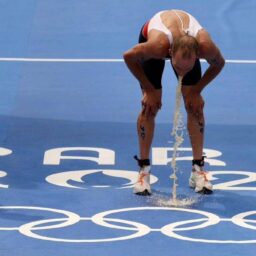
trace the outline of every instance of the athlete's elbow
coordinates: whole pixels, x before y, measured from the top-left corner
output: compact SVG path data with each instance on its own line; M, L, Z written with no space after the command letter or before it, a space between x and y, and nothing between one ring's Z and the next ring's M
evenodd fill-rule
M132 49L129 50L125 52L124 51L123 58L126 63L130 63L134 61L136 58L136 54L134 50Z
M222 56L222 58L220 62L220 68L223 69L223 67L224 67L226 62L224 58Z
M139 44L137 45L136 45L132 48L127 51L123 54L123 59L124 57L125 62L130 62L130 63L132 62L133 63L142 61L144 59L145 55L143 51L143 47Z
M214 68L218 71L216 72L220 72L223 68L225 65L225 60L222 56L221 58L219 58L213 66L214 66Z
M130 54L129 50L123 53L123 58L126 63L128 62L130 58Z

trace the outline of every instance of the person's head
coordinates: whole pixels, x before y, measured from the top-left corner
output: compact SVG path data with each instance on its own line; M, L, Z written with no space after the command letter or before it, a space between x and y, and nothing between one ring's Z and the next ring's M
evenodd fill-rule
M183 76L190 71L194 67L195 61L198 55L198 50L199 48L198 43L195 38L188 35L185 35L174 40L172 47L170 50L170 53L172 64L175 70L179 76Z

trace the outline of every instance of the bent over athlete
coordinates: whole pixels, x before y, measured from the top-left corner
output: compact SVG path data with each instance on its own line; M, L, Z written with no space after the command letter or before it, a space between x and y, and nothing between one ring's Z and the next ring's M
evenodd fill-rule
M195 18L188 13L180 10L166 10L156 13L142 28L139 38L139 43L124 53L124 60L129 69L139 82L143 93L142 104L142 110L138 116L137 125L140 153L140 158L134 157L138 162L140 169L138 180L134 188L134 193L141 195L147 195L151 194L150 181L150 163L149 154L154 133L155 119L157 112L161 107L162 85L161 80L166 58L170 58L171 64L177 77L182 77L182 93L187 114L187 126L193 153L192 172L189 181L189 185L194 188L196 192L207 193L212 193L212 184L208 181L207 176L203 169L204 163L203 153L204 127L205 123L203 109L204 105L204 101L201 95L202 90L219 74L225 63L225 61L220 51L211 38L209 34L198 22ZM204 59L210 64L202 77L201 72L200 58Z

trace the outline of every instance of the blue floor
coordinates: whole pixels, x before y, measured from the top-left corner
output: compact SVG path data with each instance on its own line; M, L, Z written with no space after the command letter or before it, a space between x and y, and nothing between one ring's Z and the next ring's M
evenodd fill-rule
M256 4L253 0L243 1L176 1L110 1L53 1L27 0L26 4L21 1L0 1L1 10L0 69L1 85L0 110L0 256L58 255L63 256L134 255L207 255L212 256L255 255L256 245L256 161L254 157L256 134L254 70L256 64L242 63L241 60L255 60L254 48L256 40L252 25L256 10ZM167 64L164 76L163 108L157 119L156 131L151 153L152 165L153 196L141 197L132 194L132 187L137 176L137 166L132 156L138 153L136 130L136 120L140 105L140 94L137 82L130 74L122 61L109 62L122 59L122 52L134 44L141 24L157 10L179 7L194 14L213 36L227 60L238 60L238 64L227 62L222 74L204 91L206 119L207 120L204 152L207 156L205 169L209 171L214 188L214 194L205 196L199 195L188 187L191 164L191 149L186 132L184 142L179 150L178 167L178 199L194 202L188 207L168 207L171 196L172 186L170 161L172 154L173 139L171 134L176 81ZM88 62L50 62L54 59L106 59L106 61ZM45 62L21 62L18 58L44 58ZM15 58L8 62L3 58ZM208 66L203 62L203 70Z

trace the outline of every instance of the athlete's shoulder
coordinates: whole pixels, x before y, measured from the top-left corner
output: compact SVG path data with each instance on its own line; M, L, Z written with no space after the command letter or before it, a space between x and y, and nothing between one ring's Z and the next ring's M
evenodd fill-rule
M217 66L221 68L225 65L225 59L224 59L220 50L218 47L211 38L210 34L205 30L202 30L200 35L199 36L198 40L199 46L199 57L205 59L206 59L209 64Z
M201 29L198 33L197 37L196 38L199 45L200 57L202 57L204 58L210 55L214 52L215 52L217 47L213 41L210 35L205 29Z

